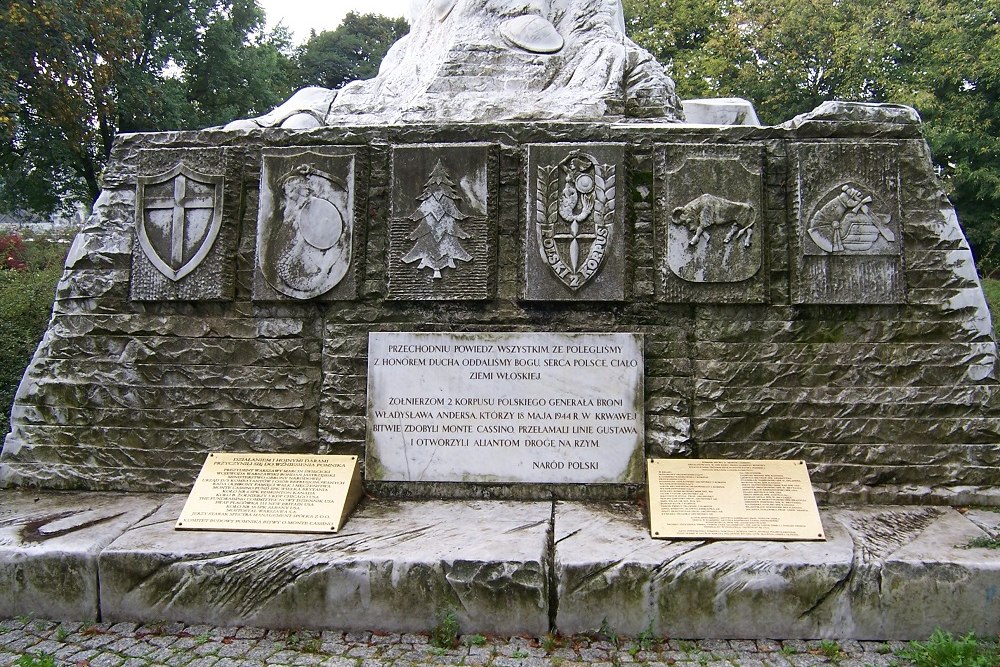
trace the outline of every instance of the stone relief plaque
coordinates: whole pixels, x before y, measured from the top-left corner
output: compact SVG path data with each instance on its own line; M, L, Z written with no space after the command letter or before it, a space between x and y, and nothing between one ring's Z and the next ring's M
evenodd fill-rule
M894 158L897 148L892 144L861 144L855 142L796 143L792 152L795 163L796 251L792 266L793 302L798 303L838 304L905 303L905 281L903 266L899 170Z
M734 303L764 303L767 297L767 276L763 264L765 241L765 211L763 203L763 146L759 144L740 145L667 144L659 147L657 153L657 183L659 190L655 228L660 278L660 299L666 301L692 301Z
M133 250L130 295L133 300L144 301L176 300L193 301L231 299L234 291L234 261L236 230L235 213L238 207L240 173L235 165L228 165L225 149L164 149L140 151L136 189L135 212L136 243Z
M662 539L826 540L805 462L798 460L648 459L647 492L652 537Z
M546 483L636 483L642 481L644 436L642 335L634 334L546 333L371 333L369 338L367 447L366 474L371 480L396 481Z
M490 144L424 144L411 146L398 146L393 149L389 233L389 298L401 300L458 300L490 298L494 291L496 195L498 172L498 157Z
M625 299L624 144L546 144L528 146L527 223L525 233L525 300L621 300Z
M257 259L254 283L254 300L305 299L349 299L355 296L355 280L353 266L356 241L356 186L357 149L346 147L311 147L305 148L270 149L263 152L257 232Z
M266 532L335 533L339 531L363 493L357 456L328 455L210 453L207 458L175 526L179 530L220 530Z

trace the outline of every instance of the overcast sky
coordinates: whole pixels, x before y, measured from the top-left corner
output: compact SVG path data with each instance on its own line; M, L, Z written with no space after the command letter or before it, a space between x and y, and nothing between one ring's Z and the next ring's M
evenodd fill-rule
M310 30L314 30L318 33L336 28L346 14L352 11L359 13L375 13L393 17L403 17L410 0L259 0L260 6L265 10L268 20L268 27L272 27L281 22L292 31L294 43L301 43L308 38Z

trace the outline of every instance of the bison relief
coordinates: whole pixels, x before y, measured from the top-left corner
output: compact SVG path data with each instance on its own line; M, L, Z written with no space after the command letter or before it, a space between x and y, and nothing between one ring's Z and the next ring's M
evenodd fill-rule
M760 269L761 255L758 243L754 243L754 232L757 216L755 207L750 203L734 201L711 194L703 194L684 205L675 207L670 214L671 228L668 235L667 261L671 269L678 277L691 282L736 282L750 278Z

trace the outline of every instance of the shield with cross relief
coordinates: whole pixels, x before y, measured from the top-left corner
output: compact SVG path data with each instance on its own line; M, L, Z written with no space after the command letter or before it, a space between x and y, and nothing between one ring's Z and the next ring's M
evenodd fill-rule
M136 207L138 243L150 261L164 276L173 281L178 281L196 269L212 249L221 229L223 176L202 174L179 163L174 168L156 175L139 177Z

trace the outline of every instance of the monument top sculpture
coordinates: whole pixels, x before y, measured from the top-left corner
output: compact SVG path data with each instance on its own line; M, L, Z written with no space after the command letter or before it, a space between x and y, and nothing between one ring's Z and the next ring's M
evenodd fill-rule
M260 126L304 129L326 125L440 122L485 122L509 120L595 120L608 117L638 117L680 121L683 116L673 83L656 59L626 36L621 0L413 0L410 10L411 31L389 50L375 79L354 82L337 91L315 87L305 88L264 117L230 123L226 129L253 129Z

